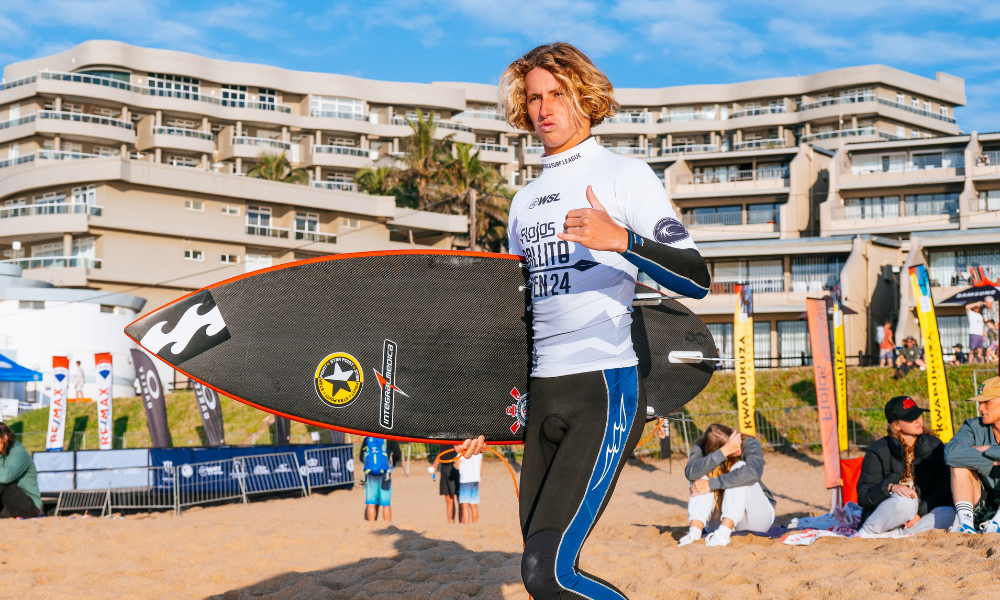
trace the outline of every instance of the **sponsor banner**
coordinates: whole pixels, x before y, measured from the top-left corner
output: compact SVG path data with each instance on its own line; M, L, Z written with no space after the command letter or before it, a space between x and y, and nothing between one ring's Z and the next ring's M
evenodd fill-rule
M936 435L945 444L953 437L953 428L948 390L937 323L927 270L923 264L915 267L910 267L909 271L923 343L929 401L931 414L931 426Z
M69 357L57 357L53 356L53 380L46 441L46 451L59 451L63 450L66 416L66 408L69 371Z
M194 380L193 385L194 394L199 408L208 446L219 446L225 444L224 433L224 426L220 398L214 389L205 386Z
M290 440L290 420L287 418L275 415L274 419L275 431L275 435L273 443L276 446L284 446L289 444Z
M838 423L838 430L839 450L844 451L848 450L847 400L846 349L844 327L844 314L842 310L841 290L839 281L834 285L833 296L833 351L834 381L836 396Z
M113 422L112 391L113 387L113 368L112 357L110 353L100 353L95 355L95 361L97 393L96 399L98 420L99 449L104 450L112 450Z
M165 407L164 389L152 359L140 350L132 349L131 353L137 378L140 384L140 389L153 448L165 448L170 446L171 442Z
M827 317L827 305L824 299L807 299L807 315L814 370L817 404L819 416L826 485L828 489L841 486L839 442L837 428L837 413L833 367L831 358L830 335Z
M736 361L735 368L739 429L740 433L755 436L755 380L753 311L752 288L748 283L734 286L738 300L734 315L734 356Z

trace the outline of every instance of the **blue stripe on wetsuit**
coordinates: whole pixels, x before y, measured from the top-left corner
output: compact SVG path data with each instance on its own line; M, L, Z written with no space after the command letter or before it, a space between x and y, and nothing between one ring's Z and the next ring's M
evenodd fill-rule
M598 513L613 480L618 466L623 459L622 455L636 413L638 400L638 377L637 368L632 367L603 370L608 392L608 415L603 442L584 497L576 513L561 539L555 560L555 573L557 582L564 588L593 600L608 598L620 599L624 597L611 588L585 577L576 571L575 562L588 535L596 520Z
M676 249L650 240L646 240L632 231L628 231L629 245L627 250L621 254L630 262L652 278L656 282L672 291L691 298L698 299L704 298L708 293L710 278L703 258L694 249ZM688 273L702 271L695 278L707 279L704 285L687 276L681 275L663 264L669 257L673 257L678 271L682 269ZM692 263L691 256L683 257L686 251L694 255L696 265ZM660 262L651 259L650 257L659 257ZM647 247L646 241L651 242ZM677 260L678 255L683 258Z

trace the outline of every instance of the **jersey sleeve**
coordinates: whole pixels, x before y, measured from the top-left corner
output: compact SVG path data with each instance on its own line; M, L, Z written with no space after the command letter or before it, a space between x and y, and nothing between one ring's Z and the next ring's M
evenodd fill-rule
M514 208L517 203L518 197L521 193L517 193L511 203L508 218L508 243L509 253L515 255L524 256L524 251L521 245L517 229L517 220Z
M707 265L686 228L678 218L671 205L663 185L647 165L642 164L630 178L625 196L619 210L629 231L629 247L622 255L659 284L676 293L693 298L703 298L708 292L711 282Z

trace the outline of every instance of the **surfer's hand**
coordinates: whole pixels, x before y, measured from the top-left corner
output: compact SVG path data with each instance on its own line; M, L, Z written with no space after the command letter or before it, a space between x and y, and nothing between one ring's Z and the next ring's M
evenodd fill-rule
M455 452L462 455L465 458L470 458L474 455L481 454L485 448L485 437L481 435L477 438L473 439L467 439L461 444L455 447Z
M564 224L564 232L556 235L559 239L579 243L589 249L607 251L624 252L628 250L628 232L613 220L601 204L594 193L591 186L587 186L586 196L592 208L588 209L573 209L568 212Z

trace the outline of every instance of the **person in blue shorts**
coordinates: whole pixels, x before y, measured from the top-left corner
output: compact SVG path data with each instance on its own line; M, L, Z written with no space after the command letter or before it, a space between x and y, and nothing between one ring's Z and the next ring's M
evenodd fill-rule
M481 480L482 464L482 454L466 458L461 458L458 468L459 474L459 489L460 523L464 524L477 523L479 516L478 506L480 501L479 492L479 485Z
M378 508L382 506L383 518L386 522L391 522L391 475L395 466L401 459L401 450L398 442L374 437L367 437L362 443L359 452L359 460L363 461L366 478L366 506L365 519L371 521L378 520Z

